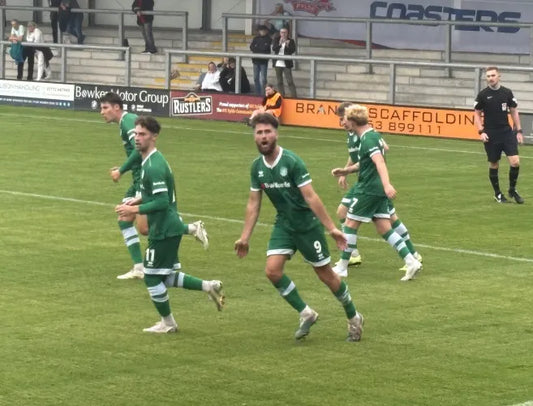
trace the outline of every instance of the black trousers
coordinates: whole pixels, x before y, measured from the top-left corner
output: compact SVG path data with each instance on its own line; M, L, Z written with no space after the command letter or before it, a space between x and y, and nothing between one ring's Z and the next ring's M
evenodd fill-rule
M58 12L51 12L50 15L50 21L52 30L53 40L54 43L58 43Z
M33 47L29 47L25 46L23 49L23 55L24 61L27 59L28 61L28 72L27 79L31 81L32 79L33 81L34 59L34 53L35 51ZM17 64L17 80L21 80L23 76L23 72L24 62L20 62L20 63Z

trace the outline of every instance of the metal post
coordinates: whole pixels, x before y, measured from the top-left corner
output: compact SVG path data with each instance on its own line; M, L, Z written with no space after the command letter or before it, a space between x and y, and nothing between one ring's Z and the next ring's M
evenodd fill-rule
M366 23L366 56L368 60L372 59L372 23L368 21ZM373 72L373 67L371 63L370 65L369 63L367 73L372 74Z
M125 70L126 68L125 77L126 86L131 86L131 48L127 46L125 53Z
M477 95L480 91L481 85L481 69L479 68L475 68L474 71L474 76L475 74L474 81L474 87L475 85L474 93L472 93Z
M296 53L297 55L298 53L298 42L297 25L297 21L299 20L293 19L292 18L291 23L292 33L288 34L291 35L295 43ZM299 61L295 60L293 62L293 70L298 70Z
M228 42L227 36L228 26L228 19L226 16L222 16L222 52L227 52L228 46L227 42Z
M0 45L0 77L1 79L5 79L5 46L2 42Z
M171 85L170 81L171 65L171 55L167 50L165 53L165 88L169 90L170 90Z
M123 12L119 14L119 23L118 30L119 42L119 46L124 46L124 41L125 37L124 30L124 14ZM124 59L124 53L121 52L120 55L120 59Z
M530 44L529 53L529 65L533 67L533 42L532 44L533 38L533 25L530 25L529 28L529 35L530 39L529 44ZM532 80L533 79L533 75L530 71L530 80Z
M5 31L5 16L6 18L5 8L1 7L3 8L0 8L0 32L3 38L3 35Z
M389 66L389 103L393 105L395 104L395 94L396 74L396 64L392 63Z
M446 27L446 37L445 58L445 63L448 63L447 64L451 63L451 59L452 37L452 26L453 25L449 24ZM445 76L447 77L451 77L451 73L452 73L450 68L446 68L445 71Z
M315 98L316 92L315 83L316 85L316 60L314 59L310 61L310 92L309 97L311 98Z
M235 93L240 95L241 91L241 57L237 55L236 60L236 65L235 70L236 68L235 77Z
M188 48L188 12L185 12L184 19L184 25L182 31L183 50L186 51ZM188 55L184 53L184 58L183 62L188 64Z
M60 74L61 82L64 83L66 82L66 70L67 54L68 49L65 45L63 48L62 46L61 61L61 72Z

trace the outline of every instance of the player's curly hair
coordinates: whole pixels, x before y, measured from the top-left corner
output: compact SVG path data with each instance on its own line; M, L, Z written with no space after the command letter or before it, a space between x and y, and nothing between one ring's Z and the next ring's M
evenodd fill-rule
M265 112L264 113L260 113L254 116L251 120L250 125L255 129L256 124L269 124L276 129L278 128L279 124L279 122L277 118L272 114Z
M135 125L137 126L138 125L148 130L152 133L155 134L159 134L161 130L161 126L160 124L154 117L150 116L139 116L135 121Z

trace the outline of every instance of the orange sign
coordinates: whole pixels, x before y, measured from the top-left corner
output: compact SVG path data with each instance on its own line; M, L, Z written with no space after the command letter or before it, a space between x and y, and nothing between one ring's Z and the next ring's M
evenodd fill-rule
M384 133L452 138L473 139L478 140L479 136L474 126L474 110L460 110L429 108L398 106L377 104L359 103L368 107L371 124L377 131ZM339 129L339 120L336 114L336 109L338 102L314 100L294 99L284 99L281 122L286 125Z

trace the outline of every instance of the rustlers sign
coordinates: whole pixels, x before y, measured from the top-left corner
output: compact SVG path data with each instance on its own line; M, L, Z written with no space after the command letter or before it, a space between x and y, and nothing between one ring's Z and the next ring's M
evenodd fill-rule
M183 97L172 97L171 112L172 116L192 115L207 114L212 114L213 110L212 107L213 105L211 96L200 96L192 92Z

